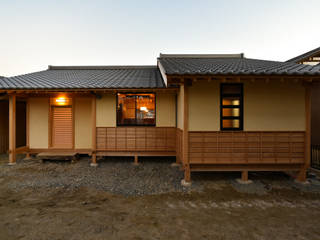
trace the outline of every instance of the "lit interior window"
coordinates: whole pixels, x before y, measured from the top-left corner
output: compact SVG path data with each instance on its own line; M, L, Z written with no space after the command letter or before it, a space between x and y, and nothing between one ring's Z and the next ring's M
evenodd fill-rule
M242 84L221 84L221 130L242 130L243 128L243 122L242 117L243 119L242 113L243 109L242 102L243 95L242 91Z
M117 93L117 125L121 126L132 125L143 125L141 126L150 125L155 125L155 94L127 94Z

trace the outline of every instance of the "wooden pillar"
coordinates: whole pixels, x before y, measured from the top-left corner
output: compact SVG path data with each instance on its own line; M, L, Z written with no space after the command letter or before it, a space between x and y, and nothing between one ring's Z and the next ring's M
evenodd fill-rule
M10 95L9 98L9 165L13 165L16 164L16 96L14 95Z
M134 165L139 165L138 159L138 155L135 155L134 158Z
M95 94L92 98L91 114L93 115L91 117L92 121L92 153L91 166L97 166L96 151L96 97Z
M183 134L182 138L183 144L182 155L184 167L184 179L185 183L190 183L191 181L191 176L189 160L189 116L189 108L188 89L188 83L189 82L185 81L183 87L184 96L183 97L184 105L183 103L184 108L183 115L183 124L184 122L183 129Z
M305 124L306 128L305 133L305 162L303 166L301 168L298 174L297 179L299 182L305 182L307 177L306 176L307 169L310 167L311 155L311 83L307 83L305 86L306 90L305 91Z
M247 182L248 180L248 171L243 171L242 170L241 179L243 182Z
M30 123L29 116L30 107L29 103L29 99L27 99L26 106L26 127L25 125L26 129L26 145L27 149L26 158L25 156L24 160L31 160L30 149L30 140L29 136L30 132L29 127Z

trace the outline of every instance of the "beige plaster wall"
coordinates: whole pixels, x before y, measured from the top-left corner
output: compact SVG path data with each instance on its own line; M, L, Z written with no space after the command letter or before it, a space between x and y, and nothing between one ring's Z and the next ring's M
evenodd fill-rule
M291 83L282 83L279 81L271 81L268 83L261 81L252 82L246 81L244 84L244 131L305 131L305 88L299 83L289 82ZM189 88L189 131L220 131L220 83L214 81L210 82L198 81ZM178 126L182 125L179 119L179 115L183 116L179 108L179 100L178 102Z
M101 99L97 99L96 104L96 126L99 127L116 127L116 95L114 94L103 94Z
M159 127L175 127L176 125L176 97L174 93L157 93L156 98L156 126Z
M220 102L219 83L215 81L210 82L206 81L199 81L192 84L189 88L189 131L220 131Z
M305 131L305 88L299 83L289 82L291 83L282 83L279 81L271 81L268 83L262 82L249 83L248 81L244 86L244 131Z
M91 98L75 98L74 108L75 129L74 128L75 134L75 148L78 149L90 149L92 146L92 131L91 110Z
M29 147L35 149L48 148L48 127L49 115L48 117L49 111L49 102L48 98L30 98L29 101L29 132L30 130L29 137Z

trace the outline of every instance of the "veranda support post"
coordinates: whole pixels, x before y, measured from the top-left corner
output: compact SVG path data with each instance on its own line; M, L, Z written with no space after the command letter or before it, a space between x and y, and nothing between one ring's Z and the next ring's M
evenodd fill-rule
M9 165L15 165L16 163L16 94L15 96L14 94L9 96Z
M96 96L94 95L93 94L91 107L91 111L92 117L91 115L92 127L92 156L91 163L90 165L94 167L97 166L96 155Z
M305 117L306 121L305 126L306 130L305 131L305 162L304 164L301 168L297 176L297 180L300 182L306 182L306 178L307 178L306 174L307 170L310 166L311 156L311 87L312 83L306 83L305 86Z
M182 155L184 167L184 180L183 184L186 185L190 185L191 181L191 172L189 162L189 114L188 95L188 83L186 79L185 78L183 86L184 96L183 100L184 102L183 109L184 107L183 116L183 124L184 122L183 129L183 135L182 139L183 143Z

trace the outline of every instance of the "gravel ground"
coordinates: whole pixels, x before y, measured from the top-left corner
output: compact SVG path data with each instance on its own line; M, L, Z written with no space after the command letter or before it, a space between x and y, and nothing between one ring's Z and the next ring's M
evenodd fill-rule
M190 188L185 188L181 186L180 182L183 177L183 172L179 170L179 167L171 167L171 163L173 163L175 159L156 158L149 161L146 159L140 159L140 164L136 166L131 158L110 158L99 161L99 167L90 167L90 158L84 157L74 163L70 163L70 161L46 161L43 163L38 159L25 161L20 158L15 166L0 165L0 177L8 177L19 173L20 177L24 179L23 183L14 181L9 183L9 187L16 191L29 187L34 189L41 188L63 188L71 190L88 187L126 196L134 196L165 193L172 192L184 192L200 188L196 183Z
M223 172L209 173L192 173L192 183L191 187L184 187L180 184L183 177L183 171L178 167L170 166L176 160L172 158L139 158L139 166L133 165L133 158L109 158L99 161L99 167L89 167L90 159L87 157L83 157L78 161L74 163L70 163L70 161L46 161L43 163L38 159L24 161L23 156L19 156L15 166L8 166L5 164L0 164L0 178L8 177L18 174L24 181L16 181L9 182L8 185L13 191L18 191L24 188L62 188L70 190L76 190L85 187L91 188L125 196L137 196L178 192L203 192L206 188L218 190L230 186L235 190L241 193L264 195L275 189L291 189L304 192L311 192L320 193L320 182L318 178L314 176L308 180L310 184L303 184L297 183L287 175L283 173L257 172L250 173L249 178L254 181L250 184L240 184L235 180L240 177L240 173L227 173ZM3 155L0 159L5 163L7 156Z
M83 156L77 163L63 162L48 162L42 163L38 160L24 161L20 155L16 166L7 166L8 158L3 154L0 158L0 240L32 240L37 239L59 240L63 239L74 240L127 239L137 240L144 239L171 239L175 240L210 239L235 239L256 240L273 239L318 240L320 235L318 223L320 218L320 181L316 176L310 175L310 184L305 185L297 183L285 173L255 172L249 174L252 184L242 185L235 180L240 177L240 173L227 173L223 172L209 173L192 173L192 187L184 188L179 184L184 174L179 168L170 166L174 159L160 158L144 158L139 166L133 166L133 158L109 158L100 162L98 168L89 167L90 159Z

